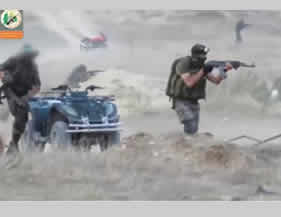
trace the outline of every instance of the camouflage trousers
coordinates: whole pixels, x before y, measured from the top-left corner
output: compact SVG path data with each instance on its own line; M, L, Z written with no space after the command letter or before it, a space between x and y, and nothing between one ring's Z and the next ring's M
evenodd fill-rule
M198 102L194 102L186 100L175 99L175 110L181 123L184 125L184 133L192 135L198 132L199 125L200 109L200 105Z
M12 130L12 140L10 144L13 144L17 145L19 141L22 134L24 133L27 121L28 121L28 116L29 108L27 107L19 106L12 97L11 97L7 99L10 112L14 116L14 120Z

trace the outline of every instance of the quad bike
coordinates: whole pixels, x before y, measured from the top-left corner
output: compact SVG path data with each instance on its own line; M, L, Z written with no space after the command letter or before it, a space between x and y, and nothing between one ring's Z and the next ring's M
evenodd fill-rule
M28 151L36 149L42 151L45 149L45 145L48 143L52 150L65 150L70 149L87 150L91 150L92 146L98 146L103 151L112 145L120 143L120 117L118 113L117 107L113 102L115 96L89 96L89 91L93 91L102 88L92 85L88 86L84 91L73 91L66 85L60 85L59 87L50 89L52 91L42 92L43 96L35 97L31 99L29 103L30 109L30 118L20 144L21 149Z

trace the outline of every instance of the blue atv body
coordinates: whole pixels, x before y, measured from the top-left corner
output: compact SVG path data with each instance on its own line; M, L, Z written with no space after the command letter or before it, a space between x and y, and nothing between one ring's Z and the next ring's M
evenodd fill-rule
M98 145L103 150L114 144L118 144L120 141L120 116L116 105L112 96L89 96L88 92L98 87L92 86L88 87L85 91L72 91L65 85L53 89L49 92L45 92L46 96L35 97L31 99L29 103L30 109L30 119L27 125L21 144L26 149L32 149L37 147L43 150L46 143L53 145L56 145L56 148L64 149L70 147L75 147L79 149L90 149L92 145Z

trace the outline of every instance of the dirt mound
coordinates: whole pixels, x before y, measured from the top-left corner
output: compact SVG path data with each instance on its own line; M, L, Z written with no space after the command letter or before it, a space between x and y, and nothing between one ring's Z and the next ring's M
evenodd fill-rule
M149 141L153 139L153 136L150 134L144 132L140 132L136 134L128 137L123 140L124 143L132 145L136 145L148 143Z
M235 148L230 148L229 146L221 144L217 144L219 145L214 145L204 150L198 152L201 166L211 168L221 168L225 169L238 170L247 168L251 167L251 164L253 160L251 157Z
M241 149L239 150L237 146L233 144L226 144L211 137L205 136L203 137L189 139L181 138L178 142L174 144L176 151L180 151L183 153L185 160L191 161L194 167L201 169L226 169L229 171L236 171L241 169L250 168L255 158L245 151Z
M201 135L194 138L188 137L183 134L172 134L156 137L142 132L123 139L123 142L128 148L137 152L142 151L144 154L152 151L156 152L163 157L168 153L174 156L177 160L181 159L191 164L195 168L201 170L214 170L221 169L232 172L244 169L248 169L252 167L256 156L252 155L245 150L239 148L234 144L226 144L220 141L215 140L213 137L206 135ZM164 153L163 150L165 150L165 155Z
M127 151L131 152L142 154L144 155L149 153L155 147L152 147L156 144L155 142L155 138L151 135L147 133L143 132L140 132L138 133L123 139L122 142L123 146L122 144L123 149L127 148Z

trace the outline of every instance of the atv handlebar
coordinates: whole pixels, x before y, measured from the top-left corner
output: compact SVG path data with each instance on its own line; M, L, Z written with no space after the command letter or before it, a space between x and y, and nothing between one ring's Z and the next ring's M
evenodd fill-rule
M94 91L96 89L105 89L103 87L92 85L89 86L84 90L89 91L87 90Z
M71 88L67 85L59 85L58 87L52 88L50 89L54 91L60 90L58 91L64 91L71 90Z
M52 88L50 89L53 91L67 91L67 90L71 91L71 88L67 85L59 85L58 87ZM85 91L91 90L89 91L94 91L96 89L104 89L104 87L97 86L93 85L91 85L87 87L86 86Z

